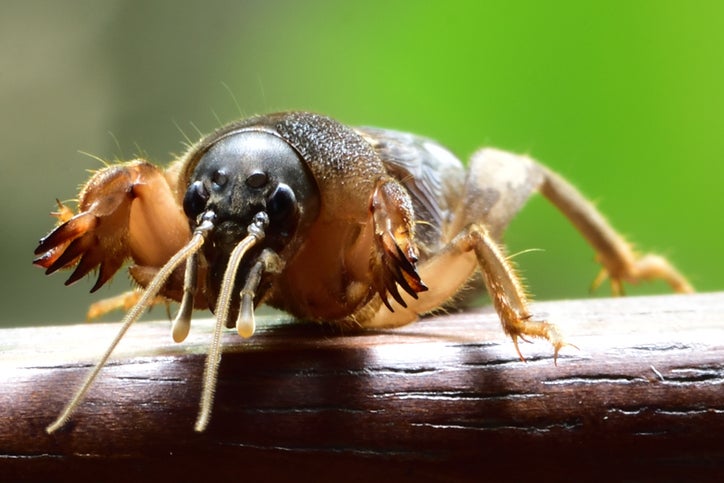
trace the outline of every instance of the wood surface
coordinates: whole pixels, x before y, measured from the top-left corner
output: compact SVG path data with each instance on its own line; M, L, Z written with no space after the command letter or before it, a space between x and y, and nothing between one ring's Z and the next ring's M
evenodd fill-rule
M258 333L244 341L232 331L224 334L224 351L212 420L206 433L194 433L204 361L212 326L207 314L197 313L188 339L179 345L171 342L169 321L138 323L132 327L67 427L49 436L43 429L55 418L116 332L118 323L8 329L0 330L0 408L0 480L115 480L364 481L547 481L551 480L722 481L724 470L724 293L714 293L533 303L533 312L557 323L577 349L564 347L555 366L552 349L544 340L520 346L528 362L521 362L490 307L432 317L400 329L346 335L331 327L294 323L279 315L260 317Z

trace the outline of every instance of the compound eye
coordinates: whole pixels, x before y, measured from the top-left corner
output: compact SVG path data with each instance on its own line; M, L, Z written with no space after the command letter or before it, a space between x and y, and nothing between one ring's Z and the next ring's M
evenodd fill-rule
M246 180L247 187L256 188L260 188L264 186L268 183L268 177L267 173L260 171L256 171L249 176Z
M297 208L297 199L292 189L286 184L280 183L269 198L267 203L268 213L272 219L277 220L288 218L296 212Z
M193 220L205 210L207 202L209 198L209 194L201 181L196 181L190 185L183 199L183 208L186 215Z
M221 189L227 184L228 180L228 176L224 170L216 170L212 175L211 180L215 189Z

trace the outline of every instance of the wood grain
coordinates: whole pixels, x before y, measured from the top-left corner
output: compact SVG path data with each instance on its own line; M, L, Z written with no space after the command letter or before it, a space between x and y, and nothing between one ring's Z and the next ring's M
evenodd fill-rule
M118 328L116 323L0 330L1 419L0 424L0 479L187 480L232 478L246 481L286 479L301 481L440 481L554 479L710 480L721 476L724 466L724 293L535 303L532 311L557 323L579 349L565 348L554 366L551 347L543 341L521 345L528 362L520 362L490 308L433 317L401 329L359 334L340 334L333 328L285 321L283 316L261 317L259 333L245 342L232 332L224 334L224 350L213 416L207 433L193 433L204 361L212 324L209 319L195 320L189 339L181 344L171 343L169 322L142 322L133 327L67 427L51 436L43 428L55 418Z

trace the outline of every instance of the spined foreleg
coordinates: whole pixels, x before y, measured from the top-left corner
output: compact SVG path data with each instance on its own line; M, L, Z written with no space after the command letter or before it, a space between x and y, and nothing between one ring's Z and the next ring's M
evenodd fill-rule
M172 191L168 173L142 160L137 160L109 166L95 173L80 192L77 215L64 205L56 215L62 223L41 240L35 251L35 264L45 268L49 274L61 269L76 267L65 284L75 282L93 270L98 270L98 279L91 291L97 290L114 275L126 260L132 260L135 264L131 269L131 275L141 286L145 286L159 268L189 240L191 234L188 222ZM136 294L130 293L92 306L89 315L95 316L135 301ZM168 298L176 298L174 291L180 291L180 284L171 282L162 293Z

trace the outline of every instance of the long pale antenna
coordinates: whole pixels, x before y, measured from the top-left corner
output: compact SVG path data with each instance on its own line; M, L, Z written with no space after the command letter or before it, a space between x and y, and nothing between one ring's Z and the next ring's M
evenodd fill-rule
M224 274L216 308L216 314L217 318L210 349L206 361L204 373L202 393L199 412L195 426L196 432L203 432L209 423L218 374L218 368L221 358L220 347L222 330L228 318L232 294L238 268L246 252L265 237L264 231L269 222L267 213L259 212L247 229L248 235L237 244L231 254Z
M209 230L213 227L213 223L208 219L204 219L201 225L197 227L190 241L169 260L159 271L146 288L141 297L123 319L121 328L96 365L89 374L81 387L76 393L57 419L53 423L46 427L46 432L50 434L65 425L79 405L100 371L105 365L111 354L130 327L151 303L174 270L187 259L195 254L202 246Z

